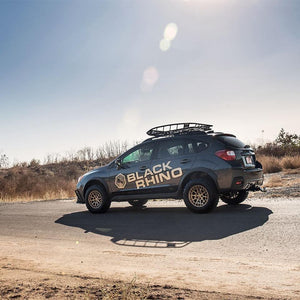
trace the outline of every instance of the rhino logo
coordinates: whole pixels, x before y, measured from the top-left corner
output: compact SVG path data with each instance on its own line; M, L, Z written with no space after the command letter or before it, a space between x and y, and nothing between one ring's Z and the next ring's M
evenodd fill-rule
M115 185L120 189L124 188L126 185L126 177L121 173L119 173L115 178Z

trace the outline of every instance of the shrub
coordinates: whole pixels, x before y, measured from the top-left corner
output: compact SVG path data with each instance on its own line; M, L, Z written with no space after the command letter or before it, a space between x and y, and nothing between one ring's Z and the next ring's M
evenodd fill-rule
M29 167L33 167L32 168L40 166L40 161L36 159L32 159L29 165Z
M262 146L261 145L257 147L253 147L255 150L257 154L262 155L273 156L277 157L290 156L300 155L300 136L296 134L291 134L287 132L284 131L284 129L281 129L277 137L274 142L268 143Z

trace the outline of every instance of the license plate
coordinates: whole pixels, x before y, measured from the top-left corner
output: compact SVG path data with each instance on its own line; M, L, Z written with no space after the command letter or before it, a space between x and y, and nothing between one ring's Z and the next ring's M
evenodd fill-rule
M246 163L250 165L251 164L253 164L253 161L252 156L246 156L245 160L246 158Z

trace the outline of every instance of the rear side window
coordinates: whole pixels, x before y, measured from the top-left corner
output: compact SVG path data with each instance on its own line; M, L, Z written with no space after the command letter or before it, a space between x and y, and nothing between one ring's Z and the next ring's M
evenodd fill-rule
M204 150L208 147L208 144L202 141L198 141L192 140L194 141L189 141L187 145L188 147L188 152L191 153L198 153Z
M236 148L244 148L245 146L245 144L236 138L232 136L218 136L217 139L226 145L229 146Z
M185 142L182 140L176 140L174 141L164 141L160 143L158 148L157 157L158 158L175 157L180 156L184 154Z

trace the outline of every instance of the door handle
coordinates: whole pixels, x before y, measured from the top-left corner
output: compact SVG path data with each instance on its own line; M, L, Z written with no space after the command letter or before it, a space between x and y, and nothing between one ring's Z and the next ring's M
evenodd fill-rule
M187 159L183 159L179 162L182 164L184 164L190 162L190 159L189 159L185 158Z
M147 167L145 166L141 166L140 169L141 171L145 171Z

